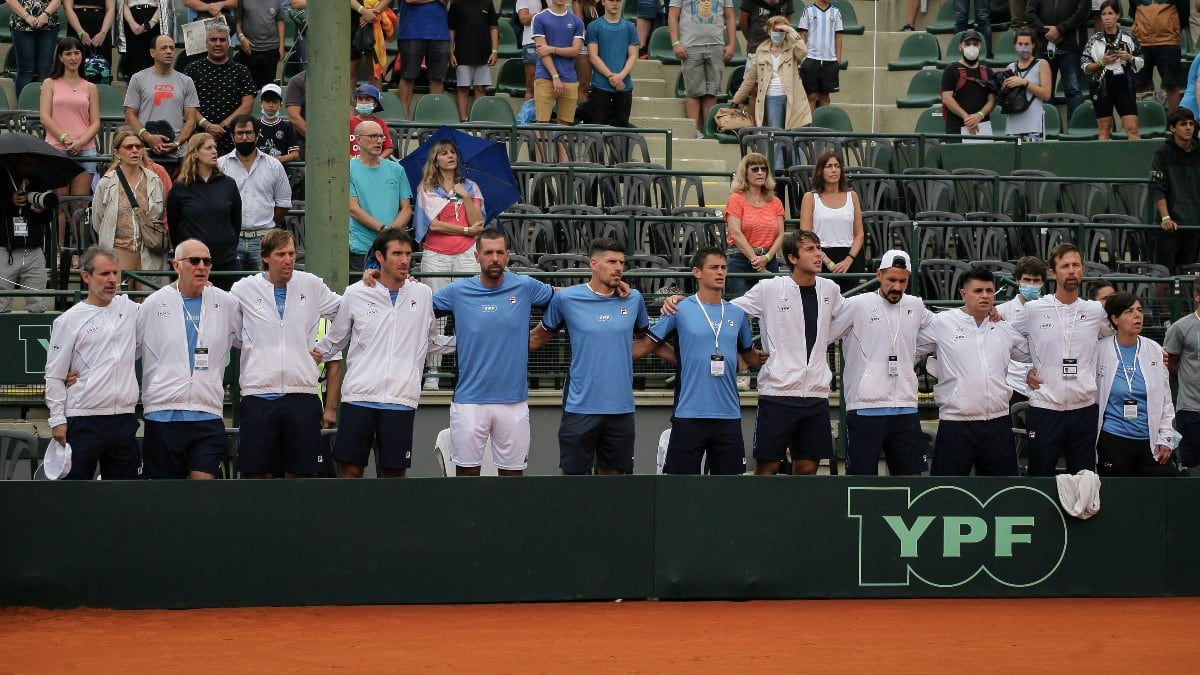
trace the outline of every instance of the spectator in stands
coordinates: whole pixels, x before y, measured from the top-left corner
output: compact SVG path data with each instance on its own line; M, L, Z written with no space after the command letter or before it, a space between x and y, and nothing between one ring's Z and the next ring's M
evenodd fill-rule
M436 291L432 297L436 314L454 316L459 377L450 411L451 455L458 476L478 476L489 437L493 448L494 463L500 476L520 476L527 466L530 441L528 402L528 337L531 308L546 308L553 295L553 289L541 281L506 271L509 254L504 232L488 228L477 236L476 257L481 270L478 276L458 280Z
M394 144L385 120L374 114L383 110L378 89L371 84L361 84L356 88L354 111L349 120L350 144L350 158L357 157L361 151L360 144L355 132L361 123L369 121L377 125L384 135L380 158L385 159L391 157L394 151Z
M648 330L649 321L644 301L640 291L630 290L623 298L619 292L625 261L624 246L613 239L599 238L591 242L590 261L591 277L586 283L572 286L554 294L540 323L529 333L529 347L531 352L544 345L559 331L566 327L571 345L571 359L559 432L560 468L564 475L607 475L632 474L634 465L635 404L631 383L633 379L633 342Z
M88 295L54 320L45 369L45 398L53 439L71 446L71 469L65 479L93 480L98 465L105 480L135 480L141 477L141 453L135 436L138 426L134 411L138 398L138 385L135 374L137 304L124 295L118 295L121 274L116 254L110 249L92 246L80 256L81 280L88 288ZM65 380L70 373L78 373L78 381L68 389Z
M993 55L992 42L992 30L990 22L991 0L981 0L977 3L973 0L953 0L955 18L954 31L957 35L969 29L969 12L972 5L974 5L975 20L974 29L982 35L986 57L990 59Z
M1043 110L1044 102L1050 101L1053 93L1051 87L1051 70L1048 61L1034 56L1034 44L1035 36L1033 30L1028 28L1020 28L1015 32L1014 46L1018 59L1007 66L1008 75L1003 82L1003 89L1021 88L1030 104L1026 110L1014 113L1005 113L1005 134L1011 136L1016 136L1027 142L1039 142L1045 140L1046 134Z
M1026 24L1027 0L1009 0L1008 4L1010 12L1010 29L1015 30L1024 27ZM1097 0L1092 1L1097 3Z
M1182 437L1178 447L1182 464L1186 467L1200 466L1200 287L1193 278L1193 311L1175 322L1168 328L1164 342L1164 349L1167 354L1167 366L1178 379L1178 397L1176 401L1175 427Z
M15 83L18 96L25 86L35 81L41 81L51 69L59 32L58 3L54 0L7 0L11 13L9 24L17 70Z
M733 58L736 45L736 28L731 0L670 0L668 12L668 25L675 57L680 59L684 82L686 114L695 124L695 138L702 138L706 119L720 92L724 65Z
M347 288L336 316L324 338L317 345L313 356L323 358L340 354L349 344L348 371L340 391L342 404L334 457L340 464L342 478L362 478L373 447L378 447L378 464L380 477L403 477L411 464L415 410L420 400L421 375L427 351L453 352L453 339L438 336L432 306L432 293L427 285L408 282L414 239L405 229L391 228L379 232L370 248L381 269L376 285L368 287L361 280Z
M1200 105L1198 105L1197 84L1197 80L1200 79L1200 59L1193 59L1189 68L1185 84L1186 88L1181 97L1180 105L1190 110L1194 116L1200 113ZM1192 14L1194 19L1200 20L1200 10ZM1192 33L1200 36L1200 31Z
M747 65L744 79L730 102L734 105L739 105L748 99L752 92L757 91L754 109L756 125L785 129L794 129L811 123L812 114L798 68L805 59L806 49L804 40L788 23L786 17L778 16L768 20L767 25L770 38L759 45L753 65Z
M803 86L808 96L809 105L813 109L830 104L830 94L840 91L839 73L842 54L842 33L844 29L841 10L826 0L818 0L805 8L796 26L807 47L808 52L801 66Z
M725 253L717 247L702 247L691 257L692 274L697 280L698 292L678 303L676 314L663 317L634 347L634 359L652 352L670 361L667 340L675 344L677 383L670 438L663 472L669 474L701 474L701 458L706 452L711 474L738 475L745 473L746 460L741 425L741 409L733 368L727 367L739 356L754 365L761 365L766 354L753 348L746 312L722 299L726 270Z
M1200 153L1195 136L1195 119L1190 110L1181 106L1168 115L1168 131L1170 135L1154 154L1150 168L1151 196L1156 212L1160 218L1162 231L1157 233L1154 261L1166 267L1173 274L1178 274L1181 266L1196 261L1200 229Z
M99 245L107 251L111 251L118 263L119 270L161 270L164 266L163 255L150 252L143 244L136 218L121 179L129 185L137 202L137 208L143 209L151 220L163 220L166 195L164 183L158 175L144 164L144 146L130 127L120 127L115 134L112 143L114 158L112 165L98 183L92 203L92 224L97 233Z
M989 316L994 309L995 277L990 270L974 268L965 274L959 294L965 306L938 313L920 335L917 353L937 352L927 363L927 370L937 378L933 396L938 407L939 422L930 474L937 476L966 476L970 475L1017 476L1018 470L1014 440L1011 432L1010 399L1013 392L1006 380L1010 359L1028 359L1025 338L1007 321L993 321Z
M398 43L402 69L399 89L401 102L410 120L413 112L412 97L415 80L419 76L422 63L426 66L430 94L440 94L444 92L443 80L449 66L450 52L450 41L447 0L400 0Z
M906 22L901 28L901 32L910 32L915 30L915 25L917 18L918 11L921 5L921 0L908 0L908 5L907 9Z
M588 116L584 120L590 121L590 106L585 105L589 100L592 77L592 67L589 56L586 40L584 40L575 59L576 74L579 85L578 104L583 105ZM599 6L599 0L572 0L572 13L579 17L582 23L585 37L589 26L603 14L603 10Z
M1136 39L1135 44L1141 46L1141 55L1145 60L1145 68L1136 68L1138 97L1152 97L1155 90L1153 76L1157 69L1165 97L1165 107L1169 112L1180 104L1180 88L1178 82L1178 73L1182 55L1181 48L1182 29L1188 25L1192 0L1129 0L1130 14L1133 21L1132 34ZM1111 7L1119 17L1121 13L1120 0L1109 0L1100 4L1100 17L1106 32L1110 32L1103 15L1105 7Z
M914 364L919 332L932 323L933 315L918 297L905 294L912 270L909 254L898 250L884 252L876 274L880 285L878 292L861 294L846 300L830 326L831 340L843 339L844 371L847 441L847 473L851 475L877 475L880 454L885 456L890 475L920 475L927 467L925 453L926 444L917 412L917 381Z
M39 160L35 155L22 154L3 157L4 176L0 180L0 215L4 238L0 246L0 290L11 290L18 287L24 290L40 290L46 287L47 278L46 259L43 248L47 233L54 222L56 211L51 205L41 206L29 200L30 193L44 192L48 187L40 184L34 173ZM27 311L39 313L45 311L45 298L32 296L25 299ZM0 313L11 312L12 296L0 296Z
M1033 366L1028 375L1030 407L1027 416L1030 445L1028 473L1033 476L1053 476L1060 456L1065 456L1068 473L1095 469L1095 446L1098 419L1096 362L1099 340L1112 334L1100 303L1079 298L1084 268L1079 248L1069 243L1061 243L1051 251L1048 267L1057 284L1055 294L1026 303L1026 310L1012 322L1014 327L1026 337Z
M240 380L242 396L237 468L246 478L297 477L323 473L324 466L320 428L335 425L341 380L340 361L327 363L327 387L324 409L318 396L318 370L310 356L316 341L316 328L320 318L333 319L342 300L317 275L295 270L296 249L293 234L277 227L261 239L263 273L241 278L231 289L242 310Z
M62 4L67 24L67 36L78 38L83 46L84 58L96 55L103 57L110 70L113 64L113 28L116 17L115 4L108 0L63 0Z
M280 0L238 0L236 32L240 51L240 60L249 70L257 89L275 80L278 64L283 60L285 52L285 19Z
M382 161L381 156L385 135L376 121L365 121L354 130L360 146L360 154L350 160L349 181L349 266L351 271L362 271L371 244L378 232L388 227L407 228L412 218L411 187L403 168L398 162Z
M160 35L169 37L174 47L175 23L175 9L173 0L118 0L116 10L121 20L116 22L115 37L117 49L121 56L120 72L130 78L139 72L156 65L159 61L157 53L159 49L157 39ZM171 56L173 62L175 54L173 50Z
M1142 69L1143 60L1138 42L1128 30L1119 26L1120 7L1117 0L1105 0L1101 4L1100 17L1105 30L1093 34L1086 44L1082 55L1083 71L1093 77L1089 92L1095 108L1100 140L1109 140L1111 136L1114 109L1120 117L1129 139L1138 139L1138 113L1134 90L1134 74Z
M636 14L636 28L640 44L639 54L640 58L644 59L648 58L648 45L652 32L657 25L661 25L665 9L666 0L638 0Z
M296 55L296 62L301 72L305 72L308 64L307 35L308 24L307 5L307 0L281 0L282 9L285 14L285 21L292 21L295 32L293 43L293 49ZM351 26L356 25L356 21L352 19ZM288 57L285 52L285 64Z
M222 25L208 27L206 40L207 58L194 60L187 65L186 72L194 81L200 104L200 123L197 129L211 135L217 142L218 151L223 155L233 150L233 145L231 121L236 115L252 113L255 94L258 90L247 67L230 59L229 30Z
M1170 373L1163 359L1163 348L1157 342L1141 336L1144 319L1141 303L1133 293L1119 290L1103 304L1108 320L1116 334L1100 342L1097 367L1098 401L1102 411L1098 424L1097 461L1099 474L1103 476L1175 476L1177 472L1171 461L1175 411L1171 401Z
M749 0L740 9L738 16L738 29L741 30L746 40L747 58L745 68L750 69L755 61L757 49L762 43L768 41L769 37L766 24L773 16L784 16L790 26L793 13L792 0ZM756 110L757 86L750 94L748 99L750 113L754 114Z
M566 0L551 0L550 7L534 17L532 33L539 60L535 67L534 92L536 107L536 121L542 124L549 123L552 113L556 113L559 124L569 125L573 123L579 98L579 81L575 66L575 58L582 46L584 33L581 19L573 14L566 5Z
M1102 305L1117 291L1110 282L1103 280L1098 280L1088 284L1087 291L1088 297L1092 300L1098 302Z
M137 340L142 363L142 401L144 408L143 460L147 479L217 479L228 451L224 420L224 372L228 357L241 332L242 312L237 302L226 292L208 283L212 262L207 246L198 240L188 239L177 244L172 265L178 276L177 282L163 286L144 301L149 310L137 313Z
M1026 304L1041 297L1046 275L1045 266L1041 260L1034 256L1024 256L1018 260L1014 268L1013 277L1018 284L1017 295L1012 299L997 306L997 312L1005 321L1014 322L1024 313ZM1012 391L1009 405L1028 400L1028 385L1026 379L1031 364L1013 359L1009 361L1006 384Z
M483 214L484 202L478 184L463 176L459 153L453 142L441 139L430 148L417 192L413 223L416 238L423 250L421 263L422 281L436 291L451 283L452 278L436 276L437 273L478 273L480 269L475 250L476 239L485 227ZM440 354L430 354L427 361L428 371L424 384L425 389L436 390L439 384L437 374L441 361ZM438 328L444 330L446 323L443 319Z
M813 190L804 194L801 205L800 229L814 231L822 243L822 258L825 269L835 274L862 273L866 268L861 258L865 239L865 233L862 218L863 212L858 194L849 187L841 159L834 150L826 150L817 157L813 171ZM844 292L858 285L859 280L846 280L838 283Z
M589 25L587 31L588 57L592 65L590 111L592 124L629 127L633 93L633 82L631 73L638 59L638 39L635 28L622 18L622 0L604 0L604 15Z
M303 142L307 135L306 116L306 89L307 71L305 70L292 77L288 82L284 100L287 118L299 136L301 143L301 150L303 153Z
M356 32L361 28L372 26L384 19L389 13L389 8L392 0L349 0L350 13L351 41ZM376 63L376 50L370 48L364 52L357 52L352 47L350 66L351 82L359 81L361 60L365 55L370 65L367 81L375 87L382 85L378 72L382 70L383 64ZM403 60L404 56L402 51L397 57ZM433 4L438 4L442 0L434 0ZM421 59L417 58L418 69ZM406 115L408 108L405 104ZM439 81L439 94L441 86Z
M300 141L293 123L279 114L282 101L282 92L278 84L270 83L263 87L260 93L260 134L258 140L259 149L282 163L297 161L300 157Z
M486 87L492 85L491 68L497 62L499 41L498 20L493 0L458 0L450 5L448 16L451 46L450 65L456 69L457 88L456 92L460 121L467 122L472 88L477 100L486 95Z
M235 10L237 9L239 0L182 0L182 4L187 8L188 22L202 20L219 19L223 18L227 26L231 29L236 25Z
M134 73L129 82L123 104L126 124L136 131L137 137L145 143L147 149L159 155L181 156L183 151L181 145L185 145L202 119L199 112L200 103L195 84L189 76L174 70L175 46L173 37L161 36L154 41L154 66Z
M1046 57L1050 64L1052 74L1051 87L1053 91L1058 78L1062 78L1062 90L1067 100L1067 120L1083 102L1083 95L1080 86L1081 66L1081 51L1086 38L1086 30L1092 0L1028 0L1025 17L1028 26L1034 30L1039 38L1037 53Z
M40 104L40 121L45 130L45 141L68 156L75 157L93 157L97 155L95 138L100 128L99 94L96 85L84 79L81 70L85 47L76 37L61 38L55 49L54 63L41 89ZM95 162L80 162L83 172L74 177L69 185L58 190L59 195L91 195L91 183L97 171ZM66 221L64 216L58 224L58 243L65 243Z
M743 157L731 185L731 193L724 212L728 233L728 245L727 272L732 273L774 273L778 271L778 256L784 237L784 205L774 192L775 182L766 157L760 153L750 152ZM749 278L733 277L724 285L732 296L741 296L755 281Z
M981 60L981 38L978 32L968 29L962 34L961 45L962 56L959 61L948 65L943 71L940 87L940 95L946 134L980 135L987 136L993 135L988 117L995 106L995 92L992 83L992 72ZM958 142L957 138L944 142Z
M242 271L238 253L242 222L243 206L237 183L231 178L223 174L218 164L218 153L215 140L207 133L197 133L189 141L179 174L167 200L167 206L172 242L176 244L186 239L198 239L208 246L213 262L213 271ZM232 276L218 276L212 282L228 291L234 281Z
M252 115L238 115L233 120L235 151L218 159L219 172L233 179L237 186L242 207L237 251L238 267L243 270L253 270L262 259L259 245L262 237L271 229L283 225L283 220L291 206L291 188L286 171L278 160L263 152L256 145L260 134L258 121Z
M534 16L548 7L547 0L516 0L516 14L518 23L521 27L522 62L524 66L526 87L525 100L533 99L535 73L535 69L540 60L537 54L537 46L533 38L533 28L532 24Z

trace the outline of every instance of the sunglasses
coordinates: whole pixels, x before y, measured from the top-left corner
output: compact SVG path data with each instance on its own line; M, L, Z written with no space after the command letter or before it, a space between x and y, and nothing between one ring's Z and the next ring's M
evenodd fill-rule
M756 173L761 172L766 172L768 168L764 165L755 165L747 167L747 171Z
M179 258L180 261L186 261L193 266L198 266L203 265L211 268L214 260L210 257L203 257L193 256L189 257Z
M139 150L144 148L143 143L131 143L127 144L122 144L119 149L126 150L133 150L137 149Z

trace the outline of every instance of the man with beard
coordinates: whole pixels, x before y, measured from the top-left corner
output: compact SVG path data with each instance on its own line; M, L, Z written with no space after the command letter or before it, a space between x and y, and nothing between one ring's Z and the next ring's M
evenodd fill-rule
M453 282L433 294L433 305L437 315L454 315L458 358L457 370L458 378L450 410L451 456L458 476L478 476L489 437L492 441L495 465L500 476L520 476L527 466L530 437L528 403L528 357L530 312L533 307L546 308L554 294L553 287L532 278L506 271L509 253L503 231L485 228L476 238L476 255L481 271L479 275Z
M989 135L993 132L988 117L995 104L995 91L991 83L992 71L981 63L982 38L976 30L967 30L962 33L961 46L962 57L959 61L946 66L941 77L940 94L946 134Z
M271 228L281 225L287 212L291 207L291 189L285 169L277 159L259 150L257 144L260 129L258 120L251 115L245 114L233 117L234 151L221 157L218 162L219 170L236 182L242 202L242 220L237 252L240 267L244 270L253 270L261 263L260 240Z
M930 325L934 317L918 297L905 294L911 272L911 260L906 252L890 249L883 256L876 274L880 287L877 293L866 293L847 299L831 324L830 339L843 339L845 400L847 411L846 428L847 473L851 475L877 475L880 453L885 454L890 475L919 475L926 469L925 444L917 409L917 380L914 368L918 332Z
M649 322L643 296L635 289L623 298L618 292L625 263L624 247L613 239L602 238L592 241L590 261L592 276L587 283L565 288L552 299L540 324L529 332L529 350L540 348L565 326L570 337L572 358L564 394L563 413L559 431L561 471L566 475L607 474L628 474L633 472L635 436L632 355L632 341L647 330Z
M1098 417L1096 365L1098 340L1113 334L1105 310L1099 302L1079 298L1084 267L1079 249L1071 243L1061 243L1051 251L1048 269L1057 286L1054 294L1027 303L1023 314L1013 321L1013 326L1026 337L1033 367L1028 376L1030 406L1027 417L1030 453L1028 471L1031 476L1053 476L1060 456L1065 456L1067 471L1095 470Z

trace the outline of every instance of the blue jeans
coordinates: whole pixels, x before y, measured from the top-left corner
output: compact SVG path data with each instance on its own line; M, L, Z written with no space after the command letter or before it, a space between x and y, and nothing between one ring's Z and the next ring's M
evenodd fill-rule
M18 98L23 87L34 81L41 82L45 79L52 65L54 50L59 36L58 28L30 31L12 30L13 48L16 52L17 75L15 85Z
M725 291L726 297L735 298L743 295L759 280L754 278L746 277L741 278L727 277ZM727 273L756 273L748 259L739 251L735 250L727 255ZM776 258L767 263L766 271L772 273L777 272L779 268L778 259Z
M993 53L992 42L992 31L990 23L990 0L974 0L975 14L975 28L982 35L984 42L984 54L990 57ZM955 33L960 33L968 28L968 19L969 11L972 0L954 0L955 23L954 28Z
M782 129L786 129L787 96L765 96L764 126ZM775 169L784 170L782 143L776 143Z
M250 271L260 269L262 261L260 249L261 241L262 237L239 237L237 248L237 258L241 269Z
M1046 58L1051 68L1051 90L1054 91L1060 73L1063 80L1063 90L1067 105L1067 121L1083 102L1084 98L1080 87L1081 67L1081 54L1058 49L1052 58L1045 54L1041 54L1041 58Z

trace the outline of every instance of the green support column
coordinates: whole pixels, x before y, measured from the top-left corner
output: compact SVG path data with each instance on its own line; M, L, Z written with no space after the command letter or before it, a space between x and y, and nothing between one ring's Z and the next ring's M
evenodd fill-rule
M306 269L324 278L331 289L341 292L348 282L348 169L347 142L349 121L350 61L349 37L350 33L348 4L343 1L323 0L309 3L309 58L306 109L308 133L306 144L305 208L306 212Z

